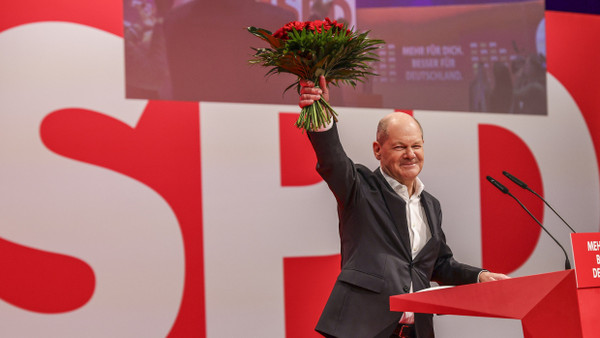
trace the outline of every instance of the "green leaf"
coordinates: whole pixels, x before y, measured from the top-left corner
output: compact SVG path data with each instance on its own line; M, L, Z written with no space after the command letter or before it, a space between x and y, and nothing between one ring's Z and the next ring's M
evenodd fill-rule
M281 41L273 36L272 32L269 31L265 29L253 27L251 26L252 27L248 27L248 31L254 35L270 43L270 45L274 48L279 48L281 45Z

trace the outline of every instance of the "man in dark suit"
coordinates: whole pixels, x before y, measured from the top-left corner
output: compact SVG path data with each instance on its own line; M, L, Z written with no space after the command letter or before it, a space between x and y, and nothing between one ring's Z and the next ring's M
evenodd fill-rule
M439 201L423 189L424 185L417 177L424 164L423 137L421 126L412 116L402 113L392 113L381 120L377 129L377 138L373 145L374 156L380 161L380 168L372 171L348 158L340 142L335 124L308 134L318 160L317 169L337 199L341 245L342 268L315 330L327 337L361 337L434 337L432 314L395 313L389 310L389 296L416 291L429 287L432 280L445 285L456 285L509 278L502 274L496 274L458 262L454 259L441 227L442 215ZM311 104L322 95L329 100L325 79L321 76L319 89L310 82L303 82L299 105L303 107Z

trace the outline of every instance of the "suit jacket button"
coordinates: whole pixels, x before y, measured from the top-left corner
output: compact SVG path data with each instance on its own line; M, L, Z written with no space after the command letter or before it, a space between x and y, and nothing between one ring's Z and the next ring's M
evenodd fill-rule
M404 286L403 289L403 291L408 293L410 291L410 287L408 286Z

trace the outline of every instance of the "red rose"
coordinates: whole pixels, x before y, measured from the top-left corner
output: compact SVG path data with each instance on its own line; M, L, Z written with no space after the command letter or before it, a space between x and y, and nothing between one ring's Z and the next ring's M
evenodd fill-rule
M324 22L320 20L316 20L311 23L311 24L316 28L312 30L316 30L319 33L321 33Z
M294 21L293 21L286 24L275 32L273 35L276 38L286 40L289 38L288 33L294 30L301 31L306 27L307 23L306 22Z
M287 31L285 31L283 27L279 29L273 34L273 37L280 39L286 39L287 37Z
M298 30L296 31L301 31L305 28L306 24L306 23L298 21L294 21L293 23L292 21L292 28ZM292 30L291 28L290 31Z

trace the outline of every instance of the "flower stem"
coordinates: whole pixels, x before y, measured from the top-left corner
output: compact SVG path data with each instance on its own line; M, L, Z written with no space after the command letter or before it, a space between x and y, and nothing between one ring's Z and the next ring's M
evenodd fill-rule
M307 131L315 131L322 127L326 126L330 123L332 118L336 122L338 121L337 116L338 115L328 102L321 97L318 101L315 101L312 105L303 107L301 111L300 115L295 124L296 127Z

